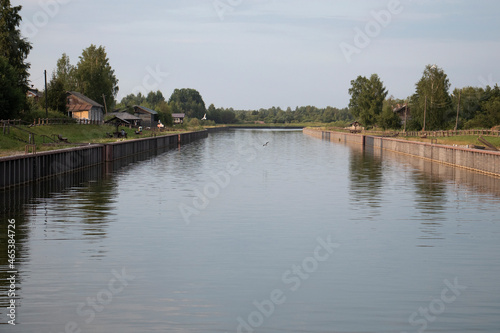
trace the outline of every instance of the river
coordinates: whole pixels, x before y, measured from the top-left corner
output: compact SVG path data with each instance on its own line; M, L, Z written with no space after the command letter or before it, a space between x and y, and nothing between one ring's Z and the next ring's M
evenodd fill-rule
M363 150L361 146L322 141L295 130L237 130L213 133L206 138L106 173L100 168L3 193L0 258L0 332L131 332L498 332L500 328L500 179L386 152ZM15 225L15 260L11 268L8 261L8 225ZM16 309L8 308L14 299Z

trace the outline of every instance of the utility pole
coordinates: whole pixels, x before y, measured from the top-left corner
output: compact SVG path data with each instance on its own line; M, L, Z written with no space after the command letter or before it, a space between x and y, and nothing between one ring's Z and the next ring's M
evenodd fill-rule
M107 113L107 107L104 93L102 96L103 98L105 109L106 117L107 115L108 111Z
M422 131L425 131L426 122L426 118L427 102L427 96L425 96L425 100L424 113L424 120L423 127Z
M405 112L404 127L404 132L406 133L407 116L408 108L408 103L406 103L405 108Z
M461 95L461 90L459 90L458 100L457 111L456 122L455 129L453 130L457 131L458 126L459 114L460 109Z
M48 118L48 106L47 89L47 74L46 70L44 70L45 84L45 104L46 118Z

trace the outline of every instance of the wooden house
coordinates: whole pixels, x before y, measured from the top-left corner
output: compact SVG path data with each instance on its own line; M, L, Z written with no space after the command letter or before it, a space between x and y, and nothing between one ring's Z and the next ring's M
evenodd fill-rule
M88 121L95 123L102 123L104 119L104 106L98 103L78 92L67 92L67 107L69 116L75 119L83 120Z
M36 102L38 102L43 96L43 94L37 89L29 88L27 92L26 93L27 98L31 98Z
M401 124L404 124L406 120L407 121L411 119L411 116L410 109L407 104L403 104L403 105L398 104L393 108L393 112L397 114L401 120Z
M140 122L142 126L152 128L157 126L159 118L157 112L151 109L141 106L136 106L138 105L134 106L133 105L134 110L134 114L135 116L141 118Z
M141 125L141 118L131 114L125 111L121 112L114 112L110 114L114 117L105 122L108 123L116 123L116 122L120 123L120 125L132 127L136 127Z
M185 116L185 113L173 113L172 116L174 125L175 124L182 124L184 120Z

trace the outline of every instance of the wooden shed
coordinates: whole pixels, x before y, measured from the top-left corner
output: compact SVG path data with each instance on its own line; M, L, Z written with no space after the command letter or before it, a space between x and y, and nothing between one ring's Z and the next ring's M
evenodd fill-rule
M102 123L104 119L104 106L98 103L78 92L67 92L67 107L69 116L76 119L90 121L96 123Z
M135 116L140 118L141 120L141 125L145 127L150 127L152 128L157 126L159 118L157 112L153 110L143 106L139 106L135 105L134 107L133 105L134 110L134 114Z
M174 125L175 124L182 124L184 120L185 116L185 113L173 113L172 116Z

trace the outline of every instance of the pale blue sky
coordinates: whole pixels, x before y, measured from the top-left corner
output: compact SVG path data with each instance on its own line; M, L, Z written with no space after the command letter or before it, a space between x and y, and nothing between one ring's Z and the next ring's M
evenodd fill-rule
M111 65L115 69L120 89L117 100L130 93L140 91L161 90L167 99L175 88L193 88L199 91L207 104L238 109L255 109L279 106L283 108L307 105L344 107L348 105L350 81L361 75L378 74L391 94L400 99L411 95L427 64L436 64L446 71L453 87L474 86L497 83L500 79L499 55L500 51L500 2L493 0L399 0L322 1L318 0L197 0L171 1L149 0L138 1L76 0L12 0L12 5L23 4L23 32L34 45L30 55L32 83L38 88L43 89L43 69L51 73L64 51L75 65L83 49L92 44L105 46ZM340 45L356 47L357 51L346 57ZM359 37L358 31L368 32L368 40ZM385 14L377 21L373 12ZM216 6L227 9L223 12L216 11Z

